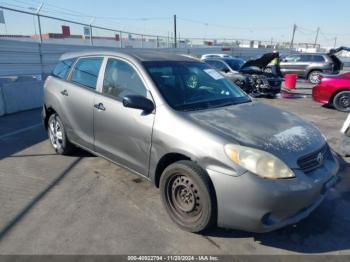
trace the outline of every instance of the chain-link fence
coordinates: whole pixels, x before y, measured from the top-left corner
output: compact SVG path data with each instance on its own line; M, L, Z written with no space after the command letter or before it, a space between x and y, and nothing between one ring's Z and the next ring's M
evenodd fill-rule
M38 13L34 10L21 10L0 5L0 11L3 10L4 14L4 23L0 24L0 39L11 39L44 43L79 45L85 45L105 47L126 48L169 48L178 47L182 48L211 47L219 47L262 48L290 48L290 42L285 42L267 41L244 39L214 38L177 37L175 45L175 40L173 36L151 35L129 32L116 29L99 26L94 24L84 23ZM313 44L302 44L309 47ZM319 49L319 45L313 47ZM299 45L296 42L295 47Z

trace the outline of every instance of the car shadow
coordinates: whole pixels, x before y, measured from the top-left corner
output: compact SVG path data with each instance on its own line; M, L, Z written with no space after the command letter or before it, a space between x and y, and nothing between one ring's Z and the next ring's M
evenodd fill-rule
M325 200L310 216L296 224L268 233L252 233L240 231L215 228L205 233L206 236L222 238L252 238L261 245L297 252L310 254L346 250L350 249L350 239L349 235L350 231L350 176L350 164L340 157L340 170L338 174L340 178L337 185L330 191Z

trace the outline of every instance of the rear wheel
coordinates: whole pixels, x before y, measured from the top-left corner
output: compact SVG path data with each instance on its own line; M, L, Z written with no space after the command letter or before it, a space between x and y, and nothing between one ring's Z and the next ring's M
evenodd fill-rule
M50 116L48 122L48 133L52 147L55 149L56 153L64 155L69 154L73 152L75 148L73 144L71 144L66 135L64 127L62 122L59 116L55 113Z
M350 112L350 91L346 90L347 91L342 91L335 95L335 96L332 103L333 103L333 106L338 110L344 112Z
M321 71L317 70L313 70L315 71L311 71L308 76L309 83L310 81L313 84L318 84L320 81L320 77Z
M216 214L216 204L215 195L212 188L210 179L209 178L205 171L193 162L189 161L180 161L171 165L165 169L161 177L160 186L162 200L167 212L173 221L183 229L190 232L199 232L210 227L214 222Z

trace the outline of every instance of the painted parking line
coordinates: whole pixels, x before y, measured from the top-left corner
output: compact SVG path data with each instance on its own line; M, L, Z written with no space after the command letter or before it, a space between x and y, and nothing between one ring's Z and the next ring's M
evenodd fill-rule
M28 131L32 129L34 129L40 126L44 126L42 125L44 124L41 123L37 124L23 128L6 134L2 135L0 135L0 140L2 140L15 135Z

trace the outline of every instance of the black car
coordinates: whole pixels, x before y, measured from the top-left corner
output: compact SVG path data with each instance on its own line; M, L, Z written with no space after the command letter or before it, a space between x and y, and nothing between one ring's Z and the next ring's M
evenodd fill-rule
M269 72L264 71L267 66L273 59L278 57L280 55L277 53L268 53L257 59L244 62L244 60L236 58L210 58L202 60L207 63L222 73L226 77L233 81L237 85L242 88L245 92L253 96L274 96L280 92L281 88L282 81L281 77Z

